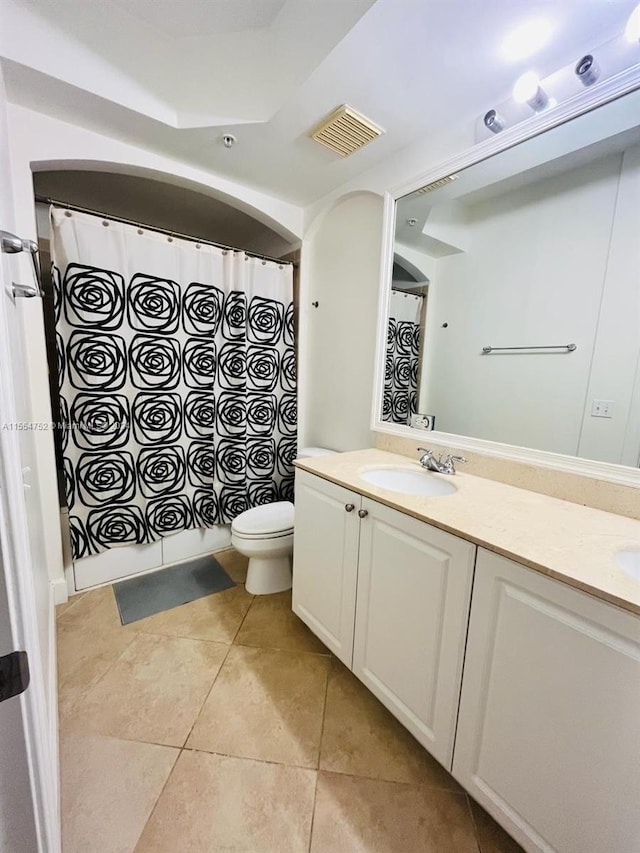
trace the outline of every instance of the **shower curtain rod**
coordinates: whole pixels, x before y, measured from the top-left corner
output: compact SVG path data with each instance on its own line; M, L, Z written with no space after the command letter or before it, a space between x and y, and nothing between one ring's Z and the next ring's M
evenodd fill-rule
M149 225L111 214L95 210L36 194L35 201L39 203L51 204L62 208L90 214L140 228L193 242L212 246L225 250L235 252L243 251L247 256L284 265L298 266L293 262L240 249L213 241Z

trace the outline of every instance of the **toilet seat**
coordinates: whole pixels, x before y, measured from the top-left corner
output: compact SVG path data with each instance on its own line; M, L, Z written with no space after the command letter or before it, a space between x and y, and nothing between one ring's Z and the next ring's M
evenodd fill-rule
M244 539L273 539L293 534L294 520L294 505L288 501L281 501L255 507L240 514L233 520L231 527L232 533Z
M293 527L289 528L289 529L272 533L252 534L242 533L232 528L232 533L238 538L245 540L267 540L276 539L292 535L293 533Z

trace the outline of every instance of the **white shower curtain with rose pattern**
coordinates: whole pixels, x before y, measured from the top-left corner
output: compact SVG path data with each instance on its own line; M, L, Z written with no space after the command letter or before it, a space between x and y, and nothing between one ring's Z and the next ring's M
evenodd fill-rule
M418 400L419 359L421 340L421 317L423 302L423 296L392 290L390 297L385 366L382 420L402 424L409 424L411 415L417 412Z
M51 207L52 249L59 380L62 416L65 483L74 560L117 546L147 543L182 530L228 522L248 507L292 497L297 417L291 266L270 262L83 213Z

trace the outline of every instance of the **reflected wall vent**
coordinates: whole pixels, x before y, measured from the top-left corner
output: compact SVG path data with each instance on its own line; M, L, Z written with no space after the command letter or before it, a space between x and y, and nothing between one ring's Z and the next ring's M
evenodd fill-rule
M349 106L345 104L338 108L322 121L310 134L311 138L322 144L341 156L346 157L352 154L382 134L384 130L369 119Z
M428 193L432 191L440 188L454 181L458 178L458 174L453 174L448 176L441 179L435 181L415 191L413 195L420 195Z

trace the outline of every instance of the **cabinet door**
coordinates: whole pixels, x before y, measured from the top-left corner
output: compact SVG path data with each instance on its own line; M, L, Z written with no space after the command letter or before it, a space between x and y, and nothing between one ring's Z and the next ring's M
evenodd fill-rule
M639 618L490 552L480 550L477 563L454 761L454 777L529 851L568 853L633 853L640 850L640 624Z
M451 764L476 546L445 532L365 498L362 507L369 514L361 520L359 570L353 671L435 757L449 769Z
M303 471L297 471L295 485L295 513L293 575L293 610L336 656L351 669L352 661L358 551L360 496L344 488Z

